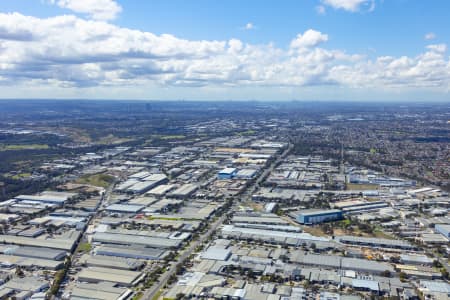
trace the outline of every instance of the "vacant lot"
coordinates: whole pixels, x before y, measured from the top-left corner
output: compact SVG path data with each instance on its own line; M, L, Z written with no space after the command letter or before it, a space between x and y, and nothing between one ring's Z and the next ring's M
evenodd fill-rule
M86 184L105 188L109 186L110 184L114 182L114 177L110 175L101 173L102 174L87 175L83 176L76 180L76 183L82 184Z

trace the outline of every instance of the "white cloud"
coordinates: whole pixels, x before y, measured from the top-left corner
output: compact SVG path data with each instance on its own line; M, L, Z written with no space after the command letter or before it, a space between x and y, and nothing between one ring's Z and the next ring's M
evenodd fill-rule
M51 0L51 3L56 4L60 7L63 8L69 9L76 13L87 14L92 18L96 20L110 20L115 19L122 10L121 6L113 0Z
M428 45L427 48L428 49L435 52L441 53L445 53L447 51L447 47L446 44L431 44L433 45Z
M432 40L436 38L436 34L432 32L428 32L430 33L425 34L424 39L427 40Z
M328 35L327 35L315 30L309 29L303 34L298 34L296 38L292 40L290 45L292 49L299 48L305 48L314 47L323 42L326 42L328 39Z
M322 46L329 38L327 34L311 29L297 35L287 47L277 47L270 43L257 45L245 43L238 39L224 40L185 40L168 34L158 35L148 32L130 29L99 21L88 20L68 15L42 19L23 15L17 13L9 14L0 13L0 82L3 92L13 85L15 90L26 90L30 85L45 88L65 89L69 91L81 90L72 87L95 88L102 89L115 88L145 91L147 87L202 87L210 91L228 87L249 88L288 87L303 88L329 86L348 88L408 90L412 88L422 88L445 92L450 88L450 64L445 43L428 45L422 54L415 56L392 57L384 56L371 60L362 55L350 54L338 49L327 49Z
M248 23L244 26L241 28L244 30L251 30L256 29L256 28L253 23L250 22Z
M356 12L358 11L363 7L364 7L369 11L373 11L375 8L375 1L373 0L322 0L322 4L330 6L336 9L341 9L352 12Z

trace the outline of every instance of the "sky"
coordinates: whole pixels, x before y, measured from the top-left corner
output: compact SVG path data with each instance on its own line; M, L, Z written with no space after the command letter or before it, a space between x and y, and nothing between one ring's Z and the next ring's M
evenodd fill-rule
M229 0L223 1L193 0L0 0L0 98L115 99L176 100L306 100L397 101L450 101L450 62L448 46L450 42L450 1L446 0L271 0Z

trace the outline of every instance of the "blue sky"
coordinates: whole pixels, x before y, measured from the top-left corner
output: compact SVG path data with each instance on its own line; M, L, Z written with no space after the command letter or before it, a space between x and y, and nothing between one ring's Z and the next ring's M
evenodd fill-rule
M150 1L128 0L4 0L0 2L0 83L4 97L21 98L29 97L44 98L213 99L245 99L280 100L286 99L325 100L450 100L450 66L448 48L450 35L450 2L443 0L425 1L391 0L340 0L270 1L244 0L210 1L154 0Z

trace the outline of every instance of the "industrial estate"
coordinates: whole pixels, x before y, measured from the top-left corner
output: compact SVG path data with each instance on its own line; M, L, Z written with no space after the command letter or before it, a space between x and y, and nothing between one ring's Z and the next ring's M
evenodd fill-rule
M344 126L364 131L363 120L378 113L329 114L326 110L319 119L312 120L289 116L281 108L271 111L250 113L248 117L234 116L223 109L206 116L209 107L199 109L202 118L191 117L180 125L168 125L166 133L153 128L151 134L138 132L117 138L117 131L134 131L126 121L104 116L117 139L106 143L99 138L87 141L79 137L81 131L74 124L49 128L49 120L39 120L19 127L14 122L2 124L2 140L27 139L45 141L49 135L55 138L73 138L50 147L62 150L48 153L48 149L3 150L4 162L10 158L7 154L28 151L21 164L15 163L4 168L0 212L0 299L7 299L215 299L281 300L314 299L326 300L387 299L449 299L450 207L448 175L438 183L389 171L395 167L383 161L358 163L355 158L367 155L373 160L388 148L354 147L337 134L341 122L348 122ZM331 147L334 151L309 143L325 132L336 135L338 142ZM175 112L146 106L145 116L161 115L165 118ZM444 158L449 152L449 143L433 145ZM449 167L448 155L445 160L436 161L442 171ZM449 125L438 118L437 122L449 133ZM79 118L76 124L89 124L87 119ZM131 111L123 114L130 116L139 112ZM89 132L89 125L83 125L85 132ZM22 148L33 146L22 142Z

